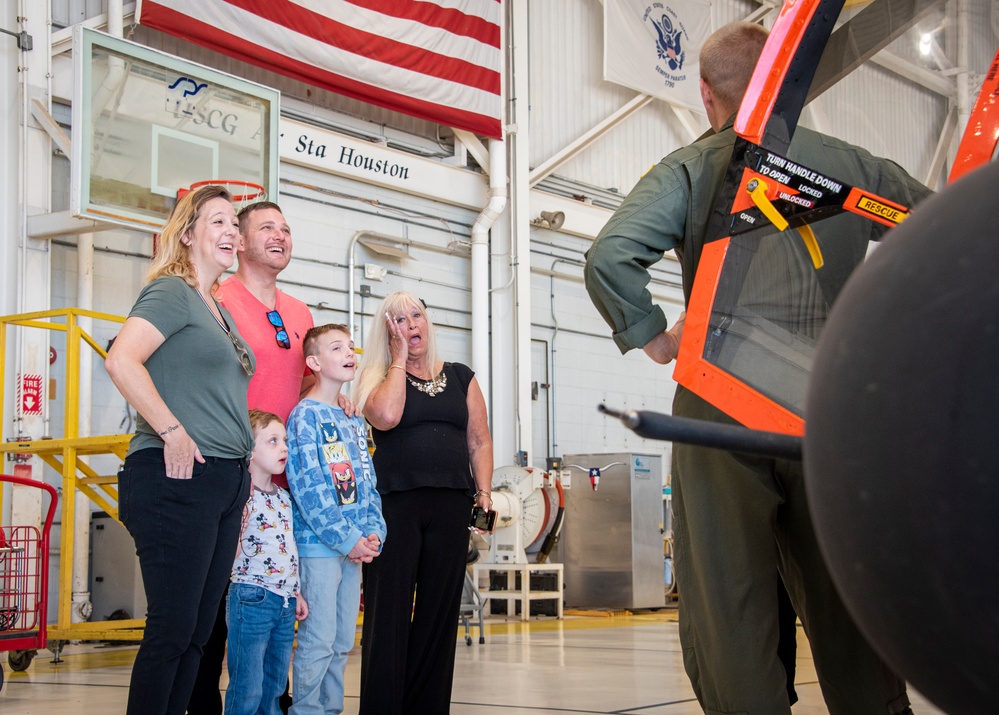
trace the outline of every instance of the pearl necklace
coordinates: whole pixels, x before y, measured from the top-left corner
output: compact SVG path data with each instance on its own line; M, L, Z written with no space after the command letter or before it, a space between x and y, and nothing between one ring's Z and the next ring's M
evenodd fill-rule
M421 378L416 378L407 371L407 379L413 387L431 397L434 397L444 391L447 385L447 378L443 368L441 372L430 380L424 380Z

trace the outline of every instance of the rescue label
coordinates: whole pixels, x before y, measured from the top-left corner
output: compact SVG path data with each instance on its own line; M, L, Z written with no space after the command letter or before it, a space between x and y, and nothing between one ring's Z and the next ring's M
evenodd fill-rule
M861 196L857 203L857 208L864 211L880 216L894 223L899 223L906 217L907 213L866 196Z

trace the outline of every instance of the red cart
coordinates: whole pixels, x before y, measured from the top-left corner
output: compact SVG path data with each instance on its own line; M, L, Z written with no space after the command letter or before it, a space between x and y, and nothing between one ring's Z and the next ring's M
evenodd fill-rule
M39 648L46 648L47 628L49 537L57 506L58 496L56 489L42 482L0 474L0 488L7 482L49 491L50 499L42 530L32 526L16 526L0 525L0 652L8 650L8 662L13 670L21 671L27 668ZM3 685L3 668L0 664L0 690Z

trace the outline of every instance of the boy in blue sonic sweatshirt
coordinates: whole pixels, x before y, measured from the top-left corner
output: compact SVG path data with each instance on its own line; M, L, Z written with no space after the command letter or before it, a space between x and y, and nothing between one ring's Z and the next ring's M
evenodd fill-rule
M297 649L293 663L293 703L290 715L310 715L314 713L341 713L344 705L344 674L348 654L354 643L360 600L361 564L377 558L386 534L374 470L367 448L365 421L359 416L348 418L336 402L343 384L354 378L356 356L347 326L330 324L311 328L302 342L307 364L317 381L292 412L288 421L288 460L286 472L294 504L293 522L300 560L300 575L303 594L311 593L309 618L299 624Z

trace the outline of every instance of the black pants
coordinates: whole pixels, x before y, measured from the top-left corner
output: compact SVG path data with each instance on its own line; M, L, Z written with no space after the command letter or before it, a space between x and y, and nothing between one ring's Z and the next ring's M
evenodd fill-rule
M778 576L782 578L809 642L819 683L830 715L883 715L908 712L905 683L891 671L860 633L838 595L819 548L806 498L802 463L740 455L720 450L680 444L674 446L673 501L676 577L683 594L680 604L679 623L685 668L702 708L708 712L790 713L786 672L778 657ZM685 388L677 388L673 414L731 424L729 419Z
M778 657L786 672L786 688L790 705L794 705L798 699L794 685L794 680L796 669L796 659L797 615L782 580L778 577L778 642L777 649Z
M360 715L441 715L449 712L459 614L469 540L468 523L473 500L465 492L453 489L423 488L404 492L392 492L382 496L382 507L388 531L382 554L364 568L364 616L363 620Z
M226 614L228 583L220 601L216 619L211 633L203 648L202 656L190 699L187 708L187 715L223 715L223 701L220 689L220 681L226 649L227 636Z
M119 513L136 545L148 606L144 635L132 670L127 715L183 715L188 704L204 645L210 635L230 574L239 535L242 511L249 494L249 477L245 459L206 458L206 464L195 463L192 480L167 479L161 449L146 449L127 456L119 478Z

